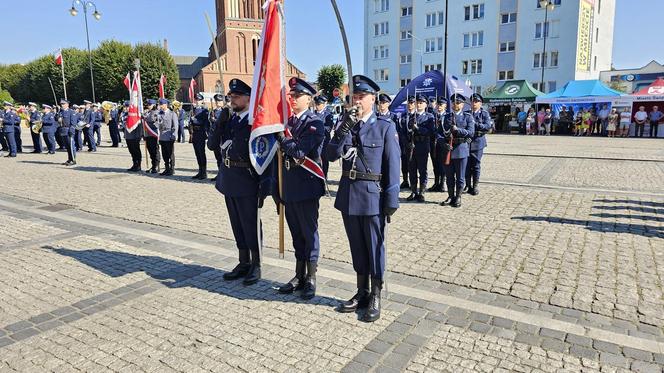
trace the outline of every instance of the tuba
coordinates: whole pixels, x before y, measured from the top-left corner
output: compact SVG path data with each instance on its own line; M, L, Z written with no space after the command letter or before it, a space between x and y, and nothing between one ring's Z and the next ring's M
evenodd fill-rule
M114 108L114 104L112 102L108 101L103 101L101 105L104 121L104 123L108 125L111 119L110 114L111 110Z
M179 111L182 107L182 103L176 100L175 99L172 103L172 110L175 112Z
M42 120L39 120L32 123L31 129L32 133L37 134L37 135L41 132L43 123Z

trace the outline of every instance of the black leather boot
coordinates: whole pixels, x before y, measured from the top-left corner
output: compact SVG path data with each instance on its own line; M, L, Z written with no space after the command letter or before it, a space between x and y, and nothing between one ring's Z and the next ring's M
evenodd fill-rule
M207 173L206 168L203 168L201 171L201 172L198 179L201 180L206 180L208 177Z
M405 180L401 183L400 188L401 189L409 189L410 187L409 182Z
M444 201L439 204L442 206L446 206L451 205L454 201L454 191L452 190L448 190L448 198Z
M457 194L454 199L454 200L451 205L452 207L456 208L461 207L461 193L456 192L458 193Z
M475 196L479 195L479 178L475 177L472 182L472 186L471 188L472 192L470 192L470 194Z
M348 313L356 311L358 309L366 308L369 302L369 275L361 275L357 274L357 292L350 300L340 303L338 307L337 306L337 311L341 313Z
M305 300L310 300L315 296L316 288L316 281L317 263L313 262L306 262L307 274L304 283L303 292L302 290L301 298Z
M223 275L223 279L229 281L238 279L246 276L250 266L250 261L249 250L239 250L239 264L230 272L228 272Z
M438 183L438 177L437 179L436 177L435 182L432 186L432 187L427 190L429 192L438 192L438 190L440 186Z
M200 179L201 173L200 169L199 172L195 175L190 178L192 179Z
M258 251L251 251L251 264L247 273L243 281L243 285L252 285L258 282L261 278L261 270L260 255Z
M411 193L406 199L408 201L412 201L416 200L418 195L416 187L413 187Z
M368 307L362 318L362 321L369 322L374 322L380 318L381 304L381 293L383 280L372 278L371 281L372 282L371 291Z
M421 202L419 203L425 202L424 193L425 195L426 187L424 186L419 189L419 192L416 197L417 202Z
M290 280L290 281L283 285L278 288L278 292L284 294L290 294L297 290L301 290L304 286L306 267L306 261L297 260L296 263L296 272L295 277Z

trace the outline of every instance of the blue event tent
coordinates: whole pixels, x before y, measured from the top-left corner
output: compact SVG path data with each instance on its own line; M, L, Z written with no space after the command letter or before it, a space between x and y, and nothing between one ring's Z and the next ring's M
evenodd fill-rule
M570 81L561 88L553 92L536 97L536 103L541 104L570 103L597 103L606 102L610 103L620 99L624 96L621 92L611 89L598 80L581 80L577 81Z
M446 89L448 98L455 93L460 93L467 97L473 93L472 89L456 77L451 75L446 80L443 73L438 70L432 70L421 75L415 78L405 87L400 90L394 98L390 107L390 111L397 112L404 110L400 107L407 99L408 95L426 95L428 98L445 96Z

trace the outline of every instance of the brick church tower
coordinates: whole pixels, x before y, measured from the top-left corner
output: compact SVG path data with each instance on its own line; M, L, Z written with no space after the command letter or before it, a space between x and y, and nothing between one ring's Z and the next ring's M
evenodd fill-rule
M263 13L262 6L266 0L216 0L216 41L220 56L224 82L220 82L214 49L211 44L208 54L210 63L202 69L196 78L200 90L207 92L228 91L228 82L234 78L238 78L250 85L252 84L254 65L258 50L263 22ZM305 74L288 61L286 72L287 79L293 76L305 79Z

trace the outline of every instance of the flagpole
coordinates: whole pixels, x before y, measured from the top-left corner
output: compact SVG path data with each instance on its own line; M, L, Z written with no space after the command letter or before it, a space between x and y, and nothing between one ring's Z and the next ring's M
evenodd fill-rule
M279 206L279 257L284 260L285 257L285 206L282 202ZM277 151L278 159L278 189L280 198L283 198L283 153L281 150ZM282 40L281 47L281 55L282 62L286 59L285 54L285 18L282 13L281 20L281 36ZM285 0L282 0L282 7L285 7ZM284 122L288 119L284 117ZM284 71L282 66L281 71ZM284 127L285 129L285 122Z
M210 18L207 12L204 13L206 20L207 24L212 40L213 50L214 50L217 63L217 67L219 75L221 88L221 94L224 94L225 91L222 71L222 67L220 57L216 40L216 34L213 32L211 23Z
M138 94L139 108L141 108L143 99L142 94L142 87L140 83L140 59L136 58L135 61L135 66L137 70L136 79L138 79ZM144 140L144 151L145 157L146 169L149 169L149 163L148 158L149 158L147 146L147 142L148 141ZM143 131L145 131L145 125L143 117L143 113L139 109L140 122L143 127Z
M64 71L64 57L62 53L62 49L60 49L61 63L61 70L63 85L64 96L65 100L67 100L67 96L66 83Z

